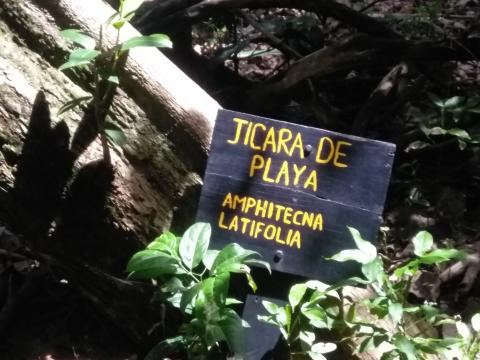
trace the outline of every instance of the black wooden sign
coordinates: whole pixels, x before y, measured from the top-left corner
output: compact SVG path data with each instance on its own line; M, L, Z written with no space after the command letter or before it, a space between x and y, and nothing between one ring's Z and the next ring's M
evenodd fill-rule
M214 247L220 248L231 242L236 242L249 249L258 251L278 271L320 279L334 281L342 278L349 272L348 267L325 259L341 250L355 246L348 232L347 225L358 229L365 239L374 240L377 233L391 171L395 148L392 144L342 134L226 110L220 110L217 118L197 216L198 221L211 222L213 231L212 240Z

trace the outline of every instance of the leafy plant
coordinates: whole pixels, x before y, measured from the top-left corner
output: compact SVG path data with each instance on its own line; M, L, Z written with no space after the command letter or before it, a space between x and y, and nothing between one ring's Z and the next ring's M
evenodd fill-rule
M421 129L426 136L430 139L435 139L444 136L448 136L456 138L461 149L465 149L468 144L479 144L478 130L474 118L479 116L480 112L480 96L462 97L464 96L456 96L446 99L442 99L433 94L429 94L431 100L439 112L431 119L427 120L426 124L421 125ZM418 143L410 144L409 148L416 148L430 145L427 143Z
M181 335L161 342L151 352L147 359L154 359L185 348L189 358L201 359L216 348L225 340L232 352L239 353L243 352L243 328L248 326L230 306L241 302L228 296L230 273L241 273L245 275L251 288L256 291L256 285L250 273L250 265L264 266L270 271L269 264L258 259L258 253L245 249L234 243L229 244L220 251L208 249L210 244L211 228L208 223L195 223L180 238L168 232L158 237L143 250L133 255L126 267L131 279L156 279L160 285L154 299L168 302L183 312L190 320L181 327Z
M125 143L126 138L120 127L111 121L106 121L115 91L120 82L118 74L128 55L129 50L136 47L171 47L172 43L166 34L154 34L147 36L140 36L132 38L120 44L120 32L122 28L133 16L144 0L120 0L118 11L108 19L105 25L115 27L117 34L115 43L112 48L104 49L103 38L103 25L100 29L98 44L92 37L77 29L65 29L60 34L67 40L79 46L70 53L68 59L59 69L63 70L86 67L92 67L94 79L94 95L76 98L69 101L60 108L58 115L67 112L86 102L91 102L93 107L94 126L99 133L102 145L104 159L109 165L111 162L108 144L108 139L121 146Z
M316 281L294 285L291 289L288 304L284 307L275 306L269 303L263 303L270 315L259 319L277 325L290 346L293 360L298 352L309 355L313 359L323 359L323 355L312 352L315 336L313 330L318 329L334 330L342 341L355 338L360 345L356 350L360 353L375 348L382 353L381 359L398 359L403 360L426 359L429 354L447 354L460 345L459 339L439 339L416 333L412 334L411 322L412 318L437 326L447 322L454 323L453 319L444 314L432 303L413 305L408 302L407 295L413 278L423 266L433 266L452 259L461 258L465 255L462 251L451 249L435 249L432 235L425 231L419 232L412 240L416 257L394 271L391 275L387 274L382 258L378 254L375 246L362 238L356 229L348 228L358 248L343 250L330 258L336 261L355 261L361 265L361 276L351 278L331 286ZM343 291L347 285L367 285L375 291L375 297L365 300L359 304L345 302ZM377 325L378 321L388 317L393 325L390 329ZM326 343L322 349L335 350L334 344Z
M335 343L318 341L314 332L315 329L332 329L335 320L339 315L342 309L341 307L342 303L338 293L332 290L328 290L329 286L319 281L313 280L302 284L296 284L290 290L288 298L288 303L284 308L268 301L263 301L263 305L269 314L266 316L258 316L258 320L277 326L280 330L289 347L290 355L290 359L305 359L310 358L316 360L325 360L324 354L334 351L337 347Z
M470 326L460 320L455 323L458 334L460 338L456 344L457 345L450 353L451 358L456 357L463 360L477 360L480 353L480 313L475 313L477 314L473 315L470 321Z

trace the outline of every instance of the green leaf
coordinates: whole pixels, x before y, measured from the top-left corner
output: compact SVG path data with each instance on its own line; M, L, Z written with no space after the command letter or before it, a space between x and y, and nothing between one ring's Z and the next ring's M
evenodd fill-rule
M164 340L160 342L149 352L145 358L145 360L153 360L162 359L166 357L169 357L174 354L184 349L187 343L187 342L184 336L176 336L178 337L169 338Z
M147 247L149 249L161 251L171 255L178 258L178 252L179 238L174 235L172 232L167 232L154 239L154 241L150 243Z
M280 307L276 304L266 300L264 300L263 299L262 304L269 314L274 315L278 314L280 310L279 311Z
M395 324L397 324L402 320L403 314L403 308L402 304L399 303L389 302L388 311L390 316Z
M419 257L418 261L424 264L433 264L440 263L454 259L460 259L465 256L465 252L459 250L453 249L436 249Z
M446 108L450 108L458 106L461 103L465 100L465 98L460 96L455 96L448 99L444 102L444 107Z
M476 313L478 314L473 315L471 319L471 324L474 331L479 332L480 332L480 313Z
M122 51L126 51L133 48L140 47L151 47L168 48L172 48L172 43L168 36L164 34L151 34L153 35L135 37L128 40L121 45L120 50Z
M236 305L243 304L243 302L237 299L233 298L227 298L225 304L225 305L229 306L230 305Z
M346 249L348 250L343 250L339 252L331 257L326 259L337 261L340 262L351 261L355 261L361 263L368 263L367 259L363 253L359 250L355 249Z
M327 315L325 311L321 308L318 306L314 306L316 307L302 309L302 313L306 318L310 320L310 324L315 327L320 329L325 328L329 328L329 324Z
M416 235L412 240L412 242L414 246L414 254L420 257L432 249L433 245L433 238L431 234L429 232L425 231L421 231L416 234Z
M295 311L295 307L299 304L303 297L307 289L307 285L305 284L296 284L291 287L288 297L289 301L293 311L294 309Z
M92 50L95 48L96 44L94 39L83 32L77 29L67 29L60 32L60 35L67 40L74 42L74 43L79 45L86 49Z
M244 329L250 325L243 320L242 320L234 310L225 307L222 319L218 323L222 330L225 335L226 341L231 351L237 354L242 354L245 350L245 333Z
M385 277L386 279L386 275L384 271L382 260L379 258L375 258L374 260L362 265L361 270L363 274L367 279L370 283L372 282L376 282L381 286L384 282Z
M458 333L464 340L468 340L470 339L472 334L471 334L470 330L466 324L460 321L457 321L456 324L456 328Z
M136 11L142 4L146 0L122 0L120 7L121 16L124 17Z
M431 144L424 141L418 140L416 141L414 141L408 145L409 146L405 149L405 153L406 152L414 151L426 148L431 146Z
M197 223L188 228L180 241L179 248L179 252L183 262L189 269L193 269L199 265L208 249L211 233L211 226L207 223Z
M415 345L413 342L403 335L397 335L394 339L394 344L398 351L404 354L408 360L417 360Z
M109 121L105 122L104 132L113 143L121 147L125 145L127 142L127 138L125 134L121 128L115 124Z
M269 273L271 274L271 268L269 263L265 261L257 259L248 259L244 261L245 264L252 265L258 265L258 266L266 268Z
M375 259L377 255L377 251L375 246L369 242L363 239L360 234L357 230L351 227L347 227L357 246L358 250L352 249L345 250L341 251L329 259L341 262L352 260L360 263L365 264Z
M134 254L128 263L126 270L127 272L138 271L144 270L157 267L160 269L165 269L166 273L175 273L173 272L168 272L171 270L176 270L174 265L178 264L176 259L163 253L159 252L155 250L151 250L147 249L138 252Z
M194 285L183 293L181 296L180 307L181 310L185 312L187 308L187 307L192 306L193 308L193 303L200 290L202 286L202 282L201 282Z
M242 264L246 259L255 255L259 255L258 253L250 250L247 250L235 243L231 243L224 247L217 256L213 262L211 270L212 274L219 273L226 271L235 272L245 272L245 265L242 266Z
M85 102L89 101L93 97L91 95L87 95L87 96L76 98L69 101L62 105L62 107L58 110L57 115L59 116L71 110Z
M220 251L216 250L207 250L204 257L203 257L202 261L205 267L209 270L211 270L213 263L215 259Z
M443 135L447 134L447 130L440 127L436 127L430 128L422 127L422 131L428 136L432 135L435 136Z
M467 131L459 128L452 128L446 131L450 135L452 135L462 139L470 140L471 138Z
M96 58L100 53L100 52L96 50L82 49L76 49L70 53L68 61L59 67L59 70L64 70L70 68L89 64L92 60Z
M355 321L356 313L356 306L354 302L349 308L345 317L346 322L351 323L352 323Z

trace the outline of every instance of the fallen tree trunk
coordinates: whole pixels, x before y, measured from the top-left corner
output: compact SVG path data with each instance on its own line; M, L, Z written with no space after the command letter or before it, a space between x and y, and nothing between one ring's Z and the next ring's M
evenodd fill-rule
M113 101L112 112L129 139L124 149L114 146L112 150L113 169L102 162L101 146L98 140L80 151L74 145L81 127L88 117L88 108L84 114L72 111L59 118L55 114L65 102L93 91L90 73L85 70L62 73L56 69L66 60L68 45L59 35L61 28L79 28L96 37L101 26L114 10L101 1L72 1L20 0L1 4L0 17L0 226L12 229L21 238L21 245L9 250L34 257L46 266L63 275L88 298L94 300L108 318L123 329L133 341L144 346L150 344L148 332L159 312L149 306L151 290L123 280L126 262L133 252L174 224L180 228L193 220L201 179L199 174L204 168L218 104L156 49L142 49L132 50L121 77L121 85ZM124 38L140 35L130 25L123 32ZM112 32L104 32L104 46L112 45Z

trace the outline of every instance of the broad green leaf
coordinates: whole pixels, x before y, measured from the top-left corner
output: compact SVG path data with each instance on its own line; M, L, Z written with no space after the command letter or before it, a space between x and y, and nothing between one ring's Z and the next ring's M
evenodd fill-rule
M207 223L197 223L188 228L180 241L179 248L179 252L183 262L189 269L193 269L200 264L208 248L211 234L211 226Z
M401 320L403 316L403 308L402 304L393 302L389 302L388 311L390 316L395 324L398 324Z
M71 110L85 102L86 102L92 99L92 98L93 97L90 95L86 96L73 99L69 101L62 105L62 107L58 110L57 115L59 116Z
M302 309L302 314L307 318L310 320L310 324L315 327L320 329L329 327L328 322L329 324L326 312L321 308L317 306L316 307L310 308Z
M96 58L100 53L100 52L96 50L82 49L76 49L70 53L68 61L59 67L59 70L64 70L70 68L89 64L92 60Z
M230 305L236 305L243 304L243 302L237 299L233 298L227 298L225 304L225 305L229 306Z
M425 231L421 231L416 234L416 235L412 240L412 242L414 246L414 254L420 257L432 249L433 245L433 238L431 234L429 232Z
M160 342L149 352L145 358L145 360L153 360L162 359L170 356L181 351L186 347L187 341L184 336L176 336L178 337L169 338L164 340Z
M218 323L222 330L225 335L226 341L231 351L239 355L241 355L245 350L245 328L248 328L249 326L233 309L225 308L222 318Z
M137 10L142 4L146 0L122 0L120 4L120 8L121 14L123 17L128 15Z
M347 227L356 244L358 249L367 255L371 256L372 260L377 255L377 251L375 246L362 238L358 230L352 227Z
M258 253L250 250L247 250L235 243L231 243L224 247L217 256L214 261L211 268L211 274L220 273L226 271L234 271L230 269L237 270L233 272L243 272L238 265L243 263L246 259L255 255L259 255Z
M416 141L414 141L408 145L408 146L405 150L405 152L408 152L423 149L431 146L431 144L424 141L418 140Z
M303 297L307 289L307 285L305 284L296 284L291 287L288 297L289 301L293 311L294 309L295 311L295 307L299 304Z
M262 303L264 307L267 311L269 314L274 315L278 314L280 310L279 311L280 307L276 304L266 300L263 300Z
M456 328L458 333L464 340L468 340L471 338L471 334L470 330L466 324L461 321L457 321L456 324Z
M462 259L466 254L462 251L454 249L437 249L423 255L423 256L419 257L418 261L424 264L431 264L440 263L454 259Z
M176 269L175 265L179 264L176 259L170 256L155 250L146 249L148 250L143 250L134 254L128 263L126 270L127 272L147 270L147 269L158 268L161 273L168 274L168 273L173 274Z
M179 238L174 235L172 232L167 232L154 239L154 241L150 243L146 248L149 249L161 251L176 257L178 257L178 252Z
M471 319L471 324L474 331L479 332L480 332L480 313L478 313L474 315L473 316Z
M105 124L104 132L113 143L121 147L127 143L127 138L125 134L122 129L115 124L112 123L107 121Z
M96 44L94 39L83 32L77 29L67 29L60 32L60 35L67 40L71 41L78 45L79 45L84 48L87 49L91 50L95 48Z
M151 34L153 35L135 37L128 40L121 45L120 50L122 51L126 51L133 48L140 47L151 47L170 48L172 47L172 43L168 36L164 34Z
M213 263L215 259L220 251L216 250L207 250L202 260L203 263L205 267L209 270L211 270Z
M460 96L455 96L448 99L444 102L444 107L446 108L450 108L458 106L461 103L465 100L465 98Z
M277 326L282 326L282 325L278 323L274 316L270 315L269 316L257 315L257 320L263 322Z
M362 263L367 263L369 259L360 250L354 249L346 249L348 250L343 250L334 255L327 259L341 262L350 261L354 261L364 264Z
M192 286L192 287L182 293L184 294L181 295L180 308L183 312L184 311L186 310L188 306L193 306L194 301L200 290L202 285L202 282L201 282Z
M397 335L394 339L394 344L399 352L403 353L406 357L409 360L417 360L415 344L409 339L403 335Z
M471 138L467 131L463 129L457 128L452 128L447 131L448 135L449 134L457 137L461 139L463 139L470 140Z
M354 302L349 308L345 317L346 322L351 323L352 323L355 321L356 313L356 306Z
M422 131L428 136L432 135L436 136L441 135L445 135L447 132L447 130L440 127L435 127L431 128L421 127Z
M374 260L362 265L361 270L363 274L369 282L376 282L381 286L383 283L386 276L385 272L384 271L382 260L379 258L375 258Z
M245 264L252 265L258 265L258 266L266 268L269 273L271 274L271 268L269 263L265 261L257 259L248 259L244 261Z

